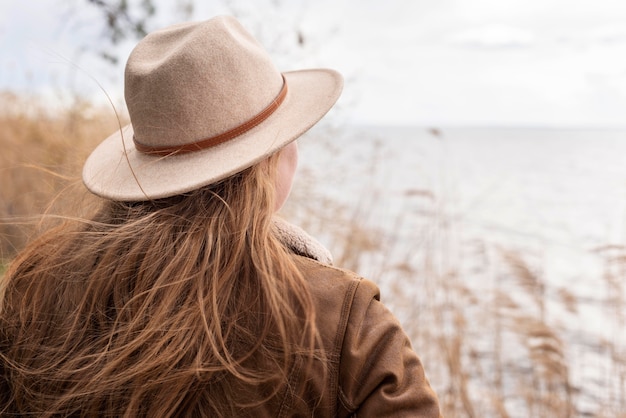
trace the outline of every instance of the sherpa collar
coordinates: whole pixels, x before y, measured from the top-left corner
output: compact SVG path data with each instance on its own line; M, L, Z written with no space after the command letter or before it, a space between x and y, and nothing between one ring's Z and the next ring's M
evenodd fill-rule
M320 243L312 237L301 228L275 216L274 221L275 229L279 238L283 244L290 248L294 252L299 255L311 258L325 264L331 265L333 260L330 252Z

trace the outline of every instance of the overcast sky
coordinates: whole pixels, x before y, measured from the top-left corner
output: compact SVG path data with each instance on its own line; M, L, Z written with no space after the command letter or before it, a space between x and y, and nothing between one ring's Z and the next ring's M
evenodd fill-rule
M332 67L341 71L347 78L341 113L353 121L383 124L458 125L592 126L601 127L626 126L626 0L283 0L280 7L273 6L276 0L231 0L227 7L218 1L196 0L195 21L234 9L244 23L271 51L280 67L286 70L314 66ZM90 52L103 44L101 20L86 0L39 0L35 2L0 0L0 88L42 92L53 98L73 89L103 99L92 76L118 101L122 98L121 68L104 63ZM164 0L161 12L153 24L157 27L178 21L181 15ZM116 49L124 62L132 44L127 44ZM301 30L306 46L299 47L293 34Z

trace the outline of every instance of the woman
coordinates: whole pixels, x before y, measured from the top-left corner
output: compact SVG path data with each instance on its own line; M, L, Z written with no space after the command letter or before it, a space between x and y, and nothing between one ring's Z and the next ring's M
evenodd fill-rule
M130 54L125 73L125 95L132 123L103 141L89 157L82 172L86 188L105 199L99 212L89 221L65 225L43 235L18 255L2 279L0 326L0 410L4 415L169 417L232 416L274 417L311 416L398 416L439 417L437 401L420 364L397 320L379 301L376 285L351 273L331 267L327 251L302 231L273 217L288 196L297 161L296 138L318 121L338 99L343 82L333 70L306 70L280 74L260 45L231 17L218 17L205 22L177 25L148 35Z

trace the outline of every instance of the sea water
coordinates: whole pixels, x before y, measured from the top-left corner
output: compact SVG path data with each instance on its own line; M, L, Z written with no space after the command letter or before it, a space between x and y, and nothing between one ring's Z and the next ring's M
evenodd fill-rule
M331 132L317 132L300 140L300 171L315 178L315 182L306 184L308 196L339 202L364 225L376 232L376 237L392 243L391 250L359 265L362 274L378 282L383 290L389 284L376 264L382 258L399 257L409 246L420 252L420 237L428 235L433 228L445 228L458 248L450 254L465 254L459 273L471 289L493 289L493 277L470 273L476 261L463 249L478 242L482 247L517 253L540 280L547 301L540 316L560 330L559 337L564 340L571 381L577 394L576 407L579 413L597 411L600 405L623 408L623 401L618 400L625 383L614 380L617 375L607 349L623 354L626 350L623 323L625 303L621 281L626 280L623 258L626 228L626 130L587 129L368 127L343 127ZM576 299L576 309L567 309L556 296L565 291ZM511 287L511 297L520 303L520 310L533 308L520 292ZM329 235L322 225L317 232L323 242ZM509 282L504 279L502 286L506 290ZM413 285L420 287L419 277Z

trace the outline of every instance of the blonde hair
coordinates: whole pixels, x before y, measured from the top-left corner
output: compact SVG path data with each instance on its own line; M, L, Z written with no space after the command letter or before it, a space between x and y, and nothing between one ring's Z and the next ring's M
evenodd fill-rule
M289 383L290 375L297 366L303 378L325 364L315 320L315 309L306 283L292 256L273 233L274 179L278 154L263 162L216 184L186 194L149 202L107 202L90 222L66 224L43 235L18 255L2 279L0 334L0 413L45 416L214 416L253 415L255 409L294 389Z

